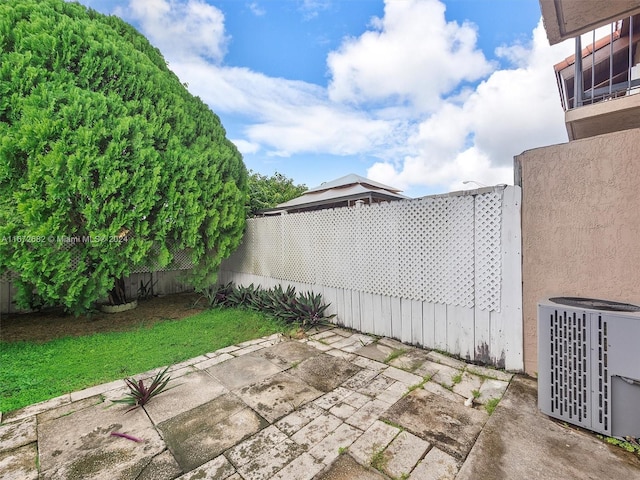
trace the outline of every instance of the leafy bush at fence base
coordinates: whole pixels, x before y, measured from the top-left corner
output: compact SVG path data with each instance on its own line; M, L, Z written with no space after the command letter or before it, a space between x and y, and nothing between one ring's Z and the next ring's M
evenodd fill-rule
M209 302L209 306L242 307L266 313L290 323L299 323L304 327L309 327L325 319L332 319L335 315L325 316L326 311L330 304L324 304L321 295L310 292L296 293L295 288L290 286L285 290L279 285L273 288L266 290L252 284L248 286L236 286L232 283L207 288L203 293Z

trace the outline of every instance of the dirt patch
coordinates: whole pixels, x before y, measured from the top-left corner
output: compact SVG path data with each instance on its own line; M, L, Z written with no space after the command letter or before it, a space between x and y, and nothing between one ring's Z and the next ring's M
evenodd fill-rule
M41 312L5 315L0 316L0 340L8 342L26 341L43 342L67 336L82 336L102 332L129 331L142 325L149 326L160 321L181 319L195 314L205 309L206 302L197 294L189 293L162 296L139 301L138 308L124 312L112 314L97 312L86 315L76 316L64 313L63 309L53 309Z

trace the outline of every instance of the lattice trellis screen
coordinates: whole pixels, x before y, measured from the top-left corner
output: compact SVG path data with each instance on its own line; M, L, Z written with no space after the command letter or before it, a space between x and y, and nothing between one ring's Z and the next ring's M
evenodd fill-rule
M225 270L254 274L290 281L356 290L376 294L444 304L472 307L495 311L500 309L501 261L500 253L502 192L496 191L477 195L439 196L352 208L343 208L265 218L250 219L242 246L222 265Z
M179 250L175 249L173 252L173 259L171 263L162 269L156 265L142 265L131 268L131 274L140 273L161 272L165 272L191 269L193 266L188 250ZM74 247L77 252L77 247L70 242L63 247L71 252L71 264L72 268L76 269L80 260L80 255L74 255ZM13 272L8 271L0 275L0 282L9 282L18 278L19 278L19 275Z

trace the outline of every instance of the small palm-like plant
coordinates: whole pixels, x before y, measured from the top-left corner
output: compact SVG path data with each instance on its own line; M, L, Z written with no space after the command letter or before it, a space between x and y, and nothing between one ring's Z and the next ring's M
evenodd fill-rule
M171 379L167 372L168 366L156 375L149 386L144 385L143 380L135 381L134 379L128 378L124 380L129 390L125 397L120 399L114 400L114 403L119 403L126 404L131 406L126 413L146 404L154 397L166 389L167 385Z

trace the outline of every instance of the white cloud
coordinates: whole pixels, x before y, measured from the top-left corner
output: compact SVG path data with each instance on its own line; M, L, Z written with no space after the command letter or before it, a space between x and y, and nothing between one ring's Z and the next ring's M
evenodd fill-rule
M477 33L475 27L469 24L460 25L455 22L445 22L445 6L437 0L410 0L400 1L386 0L384 18L373 18L370 29L359 37L346 39L338 50L330 53L327 61L332 77L329 89L331 100L362 103L383 101L410 102L413 108L423 111L433 110L440 102L441 95L456 89L462 81L476 81L491 72L491 65L476 46Z
M561 60L571 47L566 44L549 47L541 21L534 31L531 44L502 47L497 53L514 62L516 68L494 72L460 103L444 103L433 115L421 122L417 133L408 140L413 153L404 158L400 165L376 164L367 171L371 178L379 180L394 178L397 184L406 188L413 185L438 186L455 189L462 188L462 180L473 180L486 184L513 183L512 165L514 156L528 149L567 141L566 132L552 65Z
M248 6L250 10L254 15L259 16L263 16L266 14L266 10L262 7L256 2L251 2L253 3L248 4Z
M260 151L260 144L253 143L243 139L229 139L233 142L240 152L244 155L250 154L254 154Z
M188 82L190 90L199 95L214 111L244 116L250 120L246 130L246 142L272 150L271 154L286 156L298 153L321 152L338 155L370 153L394 141L398 121L377 119L366 113L347 107L331 103L326 97L326 91L321 87L303 82L270 77L244 68L221 67L202 62L171 62L172 68L181 79Z
M143 32L162 51L181 80L188 83L191 92L201 97L215 112L243 119L244 131L234 133L236 146L245 154L261 153L267 156L291 156L308 153L381 159L367 170L370 178L405 189L419 187L439 190L469 188L460 183L467 179L487 184L512 183L512 157L530 148L567 141L552 65L572 53L573 45L549 46L541 22L534 31L530 44L505 45L496 51L496 55L514 65L511 69L498 70L476 46L477 32L473 25L445 21L443 4L436 0L387 0L384 17L374 19L366 32L357 38L345 38L341 46L327 57L331 82L325 87L304 82L272 77L244 68L225 66L222 61L228 40L221 11L199 0L130 0L126 13L138 22ZM326 7L325 2L300 7L315 11Z
M224 25L224 15L220 10L202 0L190 0L186 1L172 0L130 0L128 8L119 10L118 14L124 17L129 18L139 23L144 34L148 37L152 44L160 49L165 57L170 59L199 56L214 62L221 62L224 57L229 39L225 34Z
M331 0L302 0L299 9L303 14L303 18L306 20L310 20L317 17L321 11L329 9L331 5Z

